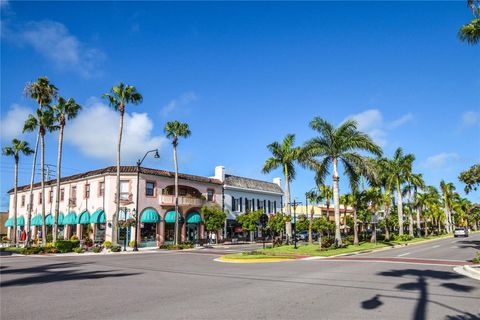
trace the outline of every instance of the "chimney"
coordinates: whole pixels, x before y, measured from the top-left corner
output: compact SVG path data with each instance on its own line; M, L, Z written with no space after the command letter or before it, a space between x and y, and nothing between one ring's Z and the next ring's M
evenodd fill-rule
M281 178L277 177L273 179L273 183L279 186L280 188L281 186Z
M215 174L214 178L219 180L223 182L225 179L225 167L223 166L216 166L215 169Z

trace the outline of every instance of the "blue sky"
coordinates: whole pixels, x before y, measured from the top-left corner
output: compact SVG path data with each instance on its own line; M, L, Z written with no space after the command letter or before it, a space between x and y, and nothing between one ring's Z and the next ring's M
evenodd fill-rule
M62 96L75 98L85 108L77 120L67 124L63 173L70 174L114 164L117 118L99 97L113 85L122 81L136 86L145 98L140 106L128 106L123 156L125 164L131 164L147 150L159 146L161 153L161 160L146 160L145 166L172 169L172 151L163 134L164 122L175 119L188 122L193 136L179 144L180 171L201 175L213 175L214 165L225 165L228 173L269 180L281 175L280 170L266 176L261 173L262 164L269 155L265 145L295 132L299 145L315 135L307 125L314 116L321 116L336 124L352 116L359 120L360 128L373 136L389 156L399 146L416 155L415 171L424 173L427 183L437 185L442 178L456 183L458 189L464 189L457 181L458 172L480 160L480 47L467 46L455 37L459 26L472 18L465 2L369 2L246 3L75 2L10 2L2 2L1 73L1 144L5 146L15 135L34 143L34 135L20 135L23 118L35 108L34 102L22 95L24 84L46 74L59 89ZM13 185L13 161L1 157L1 210L7 207L6 191ZM304 192L314 187L312 172L301 170L292 186L294 195L302 199ZM47 137L46 163L56 164L57 134ZM31 158L20 161L20 184L28 183ZM478 193L468 196L474 201L480 200ZM341 192L348 191L343 183Z

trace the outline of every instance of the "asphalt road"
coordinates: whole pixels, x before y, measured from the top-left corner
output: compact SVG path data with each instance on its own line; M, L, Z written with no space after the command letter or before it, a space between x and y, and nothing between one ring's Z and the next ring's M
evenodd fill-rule
M442 264L438 265L430 264L428 259L456 260L463 261L470 259L480 244L480 234L464 239L448 239L375 253L351 256L352 260L338 261L326 259L253 264L231 264L212 261L225 250L237 251L239 247L206 250L194 253L160 252L123 255L109 255L64 257L1 257L1 319L240 319L460 319L480 319L480 282L455 273L451 265ZM416 259L415 263L395 261L409 257ZM367 261L355 261L356 257L373 259Z

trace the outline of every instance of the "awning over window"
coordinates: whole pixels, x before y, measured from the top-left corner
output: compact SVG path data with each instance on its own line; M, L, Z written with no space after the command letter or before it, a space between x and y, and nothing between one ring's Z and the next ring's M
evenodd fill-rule
M98 224L101 223L106 223L106 217L105 212L101 209L97 209L90 217L90 223Z
M90 224L90 215L88 211L84 211L78 216L77 221L78 224Z
M73 225L77 224L77 217L75 213L76 212L69 212L65 217L63 220L63 224L66 225Z
M17 216L17 226L21 227L24 226L25 226L25 220L23 216L19 216L18 218Z
M42 216L39 214L35 215L35 216L31 218L31 226L42 226Z
M175 211L173 210L168 212L167 212L164 219L166 223L175 223ZM178 214L178 220L182 219L181 218L181 216L179 212Z
M54 223L54 219L53 215L49 214L48 216L47 214L45 221L46 219L46 225L53 225Z
M151 208L146 208L141 215L141 217L140 221L143 223L156 223L160 222L160 218L159 214L155 210Z
M64 218L65 218L63 213L59 213L58 221L58 225L62 225L66 224L64 222Z
M191 212L187 214L187 224L197 224L202 222L202 220L201 215L197 212Z
M13 227L14 225L14 218L12 217L13 218L8 218L5 223L4 226L7 227Z

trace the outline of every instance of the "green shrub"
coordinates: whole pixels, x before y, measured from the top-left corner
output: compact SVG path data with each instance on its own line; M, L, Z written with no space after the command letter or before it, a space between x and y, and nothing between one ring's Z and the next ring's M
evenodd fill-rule
M100 253L103 249L103 247L98 245L94 246L93 246L91 250L92 250L92 252L96 253Z
M104 241L103 245L106 249L110 249L112 246L112 242L110 241Z
M405 242L414 239L414 237L407 234L403 234L405 235L393 235L392 238L395 242L396 241Z
M74 248L74 249L73 251L78 254L84 253L84 249L79 247L78 248Z
M121 246L119 245L112 245L110 250L112 251L110 252L120 252L121 250Z
M85 246L90 247L92 247L94 245L93 240L87 237L87 238L84 239L84 242Z
M253 250L255 251L248 251L241 253L244 255L265 255L265 253L261 251Z
M135 241L133 240L132 239L129 243L129 247L134 248L135 246Z
M480 264L480 250L478 253L477 251L476 257L472 259L472 262L476 264Z
M71 252L74 250L72 249L79 247L80 241L78 240L57 240L55 243L56 250L57 249L62 253Z
M47 242L52 242L53 241L53 237L52 234L47 234L46 239Z
M176 245L172 244L164 244L160 246L159 245L159 249L173 250L177 250L190 249L194 247L193 243L186 242L186 243Z
M46 253L57 253L60 251L52 244L54 243L50 242L46 244L43 248L43 252Z
M70 240L78 240L78 238L76 234L73 234L70 238Z

